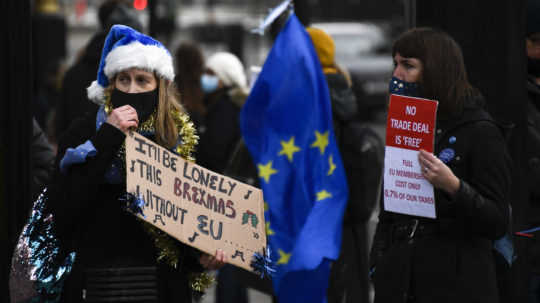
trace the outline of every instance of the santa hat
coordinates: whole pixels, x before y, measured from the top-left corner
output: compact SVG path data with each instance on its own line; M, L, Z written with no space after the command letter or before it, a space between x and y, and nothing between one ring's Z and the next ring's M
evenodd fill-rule
M154 72L161 77L172 81L174 78L174 71L171 54L160 42L133 29L127 26L121 25L113 25L110 30L105 41L96 80L87 89L89 99L98 104L104 104L104 89L109 86L111 78L118 72L131 68L139 68L145 70Z

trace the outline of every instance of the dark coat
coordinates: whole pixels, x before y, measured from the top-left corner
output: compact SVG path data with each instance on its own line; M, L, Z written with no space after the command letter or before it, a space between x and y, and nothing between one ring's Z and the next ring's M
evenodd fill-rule
M86 88L89 87L92 82L97 79L97 72L106 35L106 32L99 32L93 36L85 48L84 52L76 63L67 70L64 76L59 100L56 106L55 129L58 137L65 131L75 119L90 111L94 111L98 108L97 104L90 101L87 96L87 92Z
M198 164L202 166L218 173L223 173L231 160L231 156L241 137L241 134L239 121L240 107L232 102L231 98L224 92L217 100L208 106L207 113L204 119L204 126L200 133L199 145L196 156Z
M36 199L39 194L48 183L52 174L54 165L55 153L47 138L35 119L33 119L33 129L31 145L31 188L32 200ZM30 210L28 206L27 210Z
M57 234L64 252L75 251L77 254L73 271L66 281L62 298L66 302L81 302L82 289L87 288L85 280L91 275L86 271L92 269L146 267L157 282L160 298L159 302L191 302L191 293L188 288L187 273L193 269L199 270L196 251L178 243L182 253L180 266L176 269L171 269L167 265L157 264L157 253L152 238L143 227L143 223L125 210L118 199L125 191L125 184L109 184L104 181L105 172L110 168L125 137L123 133L109 123L104 123L96 133L96 110L82 118L77 119L60 140L54 181L49 188L48 208L54 215ZM93 157L88 157L85 163L71 165L64 174L59 171L58 164L68 147L74 148L83 143L90 138L98 153Z
M532 212L528 218L528 223L532 225L540 225L540 189L538 185L540 181L540 86L534 83L534 79L529 79L527 84L528 94L528 114L527 118L528 130L527 151L528 171L527 179L529 180L530 205L530 209Z
M494 259L492 251L493 241L505 234L509 218L508 196L510 184L511 164L502 132L489 115L477 105L467 105L460 119L438 120L435 138L435 155L439 155L444 148L452 148L456 154L447 164L460 180L460 188L453 198L436 188L435 193L437 219L422 218L381 211L372 251L372 261L375 268L374 278L376 297L375 302L452 302L498 302ZM419 224L413 238L409 238L412 228L410 223L414 219L419 219ZM455 143L451 143L450 137L455 137Z
M540 187L537 185L540 184L540 87L534 82L534 78L529 78L527 84L528 95L527 122L528 127L527 140L527 171L528 189L529 195L527 213L525 224L527 228L532 228L540 226ZM536 239L540 236L540 232L535 232L536 238L528 241L527 249L530 260L531 270L537 274L540 274L540 241Z

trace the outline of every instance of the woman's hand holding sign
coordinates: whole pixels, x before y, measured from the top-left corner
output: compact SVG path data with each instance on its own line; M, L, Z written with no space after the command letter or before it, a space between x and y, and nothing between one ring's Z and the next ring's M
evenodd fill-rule
M227 263L227 257L224 252L223 250L219 249L216 252L215 257L205 253L204 252L201 256L199 260L200 264L206 269L211 270L216 270L220 268Z
M427 180L436 188L439 188L451 195L453 195L459 190L460 182L458 178L454 174L448 166L439 159L432 154L422 149L419 150L418 158L423 176Z

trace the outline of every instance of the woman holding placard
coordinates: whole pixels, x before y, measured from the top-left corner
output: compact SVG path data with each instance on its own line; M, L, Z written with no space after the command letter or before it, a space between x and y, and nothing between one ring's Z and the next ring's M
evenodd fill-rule
M118 199L125 195L125 151L123 147L124 138L129 130L134 130L189 160L193 160L191 155L198 140L192 123L180 104L178 94L173 85L174 72L171 55L161 43L126 26L114 25L106 38L97 78L88 89L88 97L100 106L98 110L74 122L60 141L56 182L49 189L46 204L53 215L61 249L67 252L75 251L76 255L72 273L66 281L62 298L66 302L91 302L96 298L114 300L128 298L156 302L191 302L191 290L201 292L205 277L190 274L202 273L204 268L217 269L227 260L222 251L218 250L215 256L206 255L175 240L126 211L126 202ZM135 212L140 211L130 203L128 208ZM135 197L127 195L129 201Z
M436 124L434 154L419 150L418 161L422 175L435 188L436 219L411 216L381 210L372 251L372 270L375 287L375 302L499 302L493 254L493 241L505 235L509 219L508 197L509 193L511 164L502 130L489 114L482 109L483 97L468 81L461 50L457 43L444 32L428 28L416 28L403 33L393 45L394 71L390 86L391 93L435 100L439 102Z

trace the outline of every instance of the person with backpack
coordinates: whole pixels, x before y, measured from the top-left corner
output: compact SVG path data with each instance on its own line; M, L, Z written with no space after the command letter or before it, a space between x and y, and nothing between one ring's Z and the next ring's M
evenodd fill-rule
M511 163L503 130L483 108L484 101L480 92L469 83L460 46L447 33L429 28L414 28L402 34L393 45L394 72L389 88L392 93L437 100L439 104L437 111L434 154L420 149L418 159L423 177L434 186L435 194L436 219L432 219L399 214L381 210L373 247L371 260L374 270L375 302L499 302L499 292L497 288L496 266L493 254L493 242L506 234L509 220L509 191L511 183Z
M368 302L369 298L368 259L368 239L367 224L370 217L377 204L381 181L383 161L383 146L381 140L369 124L357 119L357 101L352 89L352 83L346 71L335 63L335 47L333 39L321 29L309 27L307 31L312 40L328 84L332 108L334 129L347 177L349 188L349 199L347 209L344 216L341 251L340 256L332 266L328 294L328 302Z

